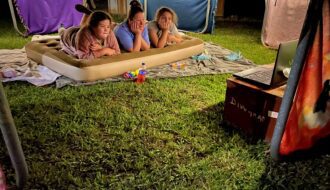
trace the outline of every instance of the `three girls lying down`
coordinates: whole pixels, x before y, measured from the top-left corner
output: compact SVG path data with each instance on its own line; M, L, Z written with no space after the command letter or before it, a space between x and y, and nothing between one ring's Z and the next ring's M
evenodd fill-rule
M71 27L60 32L62 50L68 54L76 57L80 59L89 59L98 58L104 56L110 56L120 54L120 48L128 52L133 52L144 51L150 49L150 42L153 47L162 48L173 43L180 43L182 39L175 24L177 23L177 17L174 11L166 7L160 8L157 12L154 21L149 22L147 26L144 17L144 13L140 3L136 0L132 0L130 4L130 8L128 16L125 21L116 26L112 32L111 27L113 23L109 14L103 11L98 11L92 12L89 16L84 15L81 27Z

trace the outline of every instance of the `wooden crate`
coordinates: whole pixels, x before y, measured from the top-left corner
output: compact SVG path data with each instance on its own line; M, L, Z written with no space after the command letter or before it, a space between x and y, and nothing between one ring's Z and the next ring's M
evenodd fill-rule
M285 88L285 86L280 87L266 90L249 83L240 80L234 77L227 79L227 86L225 102L224 113L224 121L230 125L237 128L241 129L245 133L253 138L261 138L268 142L271 140L277 116L281 103Z

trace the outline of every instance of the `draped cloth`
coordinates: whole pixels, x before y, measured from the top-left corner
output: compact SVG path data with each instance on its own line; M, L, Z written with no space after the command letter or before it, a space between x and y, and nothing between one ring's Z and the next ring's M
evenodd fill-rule
M82 16L82 14L75 10L75 4L82 4L83 0L28 0L15 0L15 6L23 24L27 30L28 34L46 34L56 32L61 25L67 28L71 26L79 26Z
M330 135L330 5L329 0L324 0L323 3L321 15L318 20L317 27L314 39L307 53L298 84L286 125L282 140L280 146L280 154L286 155L297 150L307 149L311 147L320 139Z

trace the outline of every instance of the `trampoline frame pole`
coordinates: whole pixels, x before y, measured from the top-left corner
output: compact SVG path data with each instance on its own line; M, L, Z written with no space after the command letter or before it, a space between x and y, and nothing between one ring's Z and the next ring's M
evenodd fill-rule
M10 8L11 16L13 24L14 27L17 33L24 37L27 37L28 35L26 30L24 33L22 32L18 29L17 20L15 14L15 12L13 4L13 0L8 0L9 8Z
M28 177L28 171L27 166L21 145L10 109L9 106L8 102L5 95L3 86L1 82L0 83L0 126L1 130L11 161L12 164L15 170L16 176L16 181L17 189L22 189L26 182Z

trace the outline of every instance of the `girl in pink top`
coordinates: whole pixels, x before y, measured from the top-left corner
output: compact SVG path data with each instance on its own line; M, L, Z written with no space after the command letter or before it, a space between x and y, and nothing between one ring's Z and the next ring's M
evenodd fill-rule
M120 54L119 46L116 38L111 28L111 18L106 12L100 11L94 11L89 17L88 23L84 26L80 27L72 27L67 29L60 33L62 50L67 53L76 57L80 59L89 59L98 58L102 56L109 56L113 55Z

